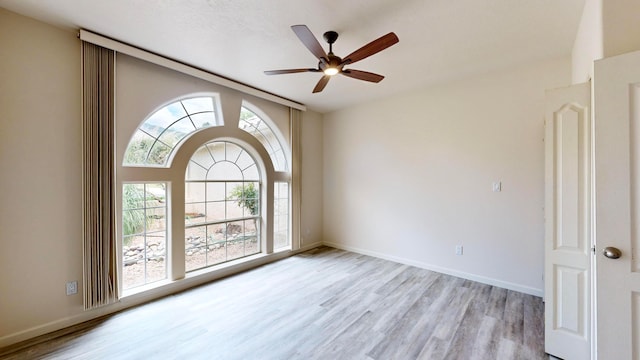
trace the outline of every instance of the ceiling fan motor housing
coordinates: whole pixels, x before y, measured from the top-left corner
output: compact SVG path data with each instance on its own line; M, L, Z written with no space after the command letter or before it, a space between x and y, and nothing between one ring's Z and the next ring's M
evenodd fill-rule
M336 41L338 37L338 33L334 31L328 31L323 34L324 39L331 45L332 44Z

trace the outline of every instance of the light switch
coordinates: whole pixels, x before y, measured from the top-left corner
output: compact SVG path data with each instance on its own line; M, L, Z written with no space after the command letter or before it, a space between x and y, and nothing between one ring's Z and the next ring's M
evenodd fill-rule
M499 182L493 182L492 186L493 192L501 192L501 181L497 181Z

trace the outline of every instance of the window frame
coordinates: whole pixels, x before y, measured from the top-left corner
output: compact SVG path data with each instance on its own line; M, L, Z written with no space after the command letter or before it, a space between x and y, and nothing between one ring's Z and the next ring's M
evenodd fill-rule
M184 228L186 233L189 229L204 228L205 234L205 241L204 248L205 262L203 266L187 269L186 257L197 255L189 252L192 248L187 247L187 238L185 234L185 274L221 264L260 253L262 249L261 227L262 187L261 175L258 170L257 179L245 177L244 171L258 166L251 153L241 146L229 140L215 140L206 143L199 147L190 158L189 164L193 163L202 166L194 159L198 152L206 151L213 161L206 172L203 179L196 175L190 180L189 169L185 172L185 191L188 184L204 184L201 201L189 202L185 201L185 209L190 205L197 204L204 204L204 222L187 224L186 211ZM225 224L225 228L228 229L229 224L243 222L242 232L244 237L243 256L229 258L229 250L228 230L224 231L224 241L212 241L213 246L221 243L225 243L225 260L209 264L209 254L210 250L209 239L209 227L212 226ZM236 200L228 198L230 184L242 184L243 192L246 184L257 184L258 192L258 214L245 214L245 208L242 209L242 217L229 217L227 204ZM210 173L218 163L233 163L240 170L242 179L229 178L225 179L208 179ZM257 251L252 253L246 254L246 221L253 221L255 229L254 237L257 241ZM224 200L215 200L209 201L208 194L208 184L224 184ZM209 203L224 203L224 217L209 221ZM252 164L244 168L237 164L244 152L251 159ZM229 145L237 147L241 150L235 159L229 159L227 149ZM224 144L223 155L213 153L215 145Z
M148 234L152 234L161 232L154 230L148 231L148 224L145 220L143 227L143 231L127 234L126 235L123 230L119 238L119 244L122 248L122 256L119 257L123 263L121 268L123 276L127 265L125 261L126 252L124 254L125 238L139 236L144 237L144 246L143 255L144 265L143 269L144 273L143 278L143 282L139 284L135 284L131 287L125 288L124 279L124 275L121 280L121 288L123 292L132 291L139 287L151 286L155 283L159 283L165 281L169 275L168 267L169 231L169 214L168 190L168 183L160 181L158 182L126 182L122 183L120 188L124 189L125 186L136 185L142 185L144 195L143 206L139 208L125 208L124 204L120 212L120 218L123 224L124 213L128 210L142 211L146 219L148 209L163 209L165 218L164 228L161 230L164 234L164 277L155 280L147 281L148 276L147 271L147 267L149 260L147 253L147 242ZM164 206L160 207L156 206L152 207L147 207L147 185L164 185Z
M234 269L243 269L264 263L265 259L273 259L285 256L299 247L299 243L290 240L294 232L292 228L292 217L295 216L290 205L289 222L289 247L274 250L274 192L273 187L276 182L287 182L289 186L289 203L291 199L291 144L287 141L283 142L284 134L291 135L273 122L266 114L271 108L263 110L251 104L251 111L258 115L273 131L285 152L288 172L275 170L268 152L256 138L238 127L239 118L234 122L229 115L239 114L240 107L250 103L244 101L236 102L220 97L220 108L222 125L204 128L196 131L183 139L176 147L166 168L142 166L123 166L123 158L128 142L119 144L116 150L116 193L118 216L122 217L122 184L127 182L131 183L146 182L167 182L167 217L170 223L167 244L168 275L167 280L123 291L122 297L126 297L157 288L168 286L173 289L174 283L186 280L190 283L204 279L213 279ZM194 271L187 272L185 268L185 172L190 157L199 146L212 141L230 141L240 146L251 154L256 162L261 180L261 211L259 215L260 237L260 248L257 254ZM119 269L123 268L122 241L120 239L118 249ZM120 134L121 139L133 133L139 128L128 126L127 132ZM202 93L191 93L180 97L173 101L202 95ZM117 223L118 238L122 239L122 225ZM119 288L122 289L122 279L119 279Z
M136 168L141 167L164 168L170 168L173 157L180 147L182 142L194 133L200 130L210 127L224 126L224 120L221 111L221 104L219 94L193 94L163 104L148 114L131 135L124 153L122 164L123 167L131 167ZM144 134L151 140L151 144L149 148L146 152L144 163L127 163L127 157L134 143L134 140L140 133ZM161 129L156 136L143 128L157 126L149 123L154 119L163 115L159 114L165 110L171 112L170 107L178 105L184 111L184 115L177 115L172 120L169 125ZM186 133L172 146L161 138L176 125L187 118L194 129ZM211 98L212 111L193 111L188 110L184 103L190 100ZM168 148L168 154L162 164L156 163L149 163L149 158L155 147L158 143ZM206 113L212 113L214 118L214 124L197 128L192 116L203 114Z

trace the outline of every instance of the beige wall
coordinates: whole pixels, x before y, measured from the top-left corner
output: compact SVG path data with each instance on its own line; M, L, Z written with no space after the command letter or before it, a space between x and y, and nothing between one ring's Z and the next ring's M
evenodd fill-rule
M581 83L590 80L593 76L593 61L603 58L602 8L602 0L585 0L584 8L572 51L572 77L573 83Z
M543 287L543 211L544 197L543 126L545 89L568 85L571 80L570 59L566 58L489 74L446 85L357 106L324 115L324 239L329 244L490 283L534 294L541 295ZM502 181L503 192L491 192L494 181ZM455 245L464 245L464 256L455 256Z
M73 279L82 284L81 171L80 43L74 31L67 31L0 9L0 138L0 297L0 347L151 299L162 293L128 298L115 305L93 311L83 312L81 289L79 295L65 296L65 283ZM321 178L322 162L321 115L311 112L303 113L302 154L302 201L303 247L318 243L322 237L322 196ZM185 279L180 286L164 291L169 292L195 285L196 281ZM267 108L267 104L254 98L252 104Z
M63 31L0 9L0 150L0 264L0 346L3 337L36 326L56 321L82 311L82 295L65 296L65 282L82 279L81 209L80 47L75 32Z
M640 50L640 22L638 18L640 14L640 1L634 0L586 0L580 24L576 36L572 53L572 72L573 83L582 83L593 77L593 62L604 57L611 57L634 51Z
M640 49L640 23L639 19L640 13L640 1L636 0L602 0L602 6L603 42L603 51L604 57L611 57Z

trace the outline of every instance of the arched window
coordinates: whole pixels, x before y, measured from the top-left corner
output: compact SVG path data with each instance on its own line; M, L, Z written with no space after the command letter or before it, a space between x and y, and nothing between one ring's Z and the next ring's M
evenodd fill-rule
M279 119L280 128L259 108L247 102L242 102L238 124L232 121L226 124L222 121L223 110L233 114L239 113L233 104L221 104L218 95L204 96L200 95L174 100L154 111L141 122L128 143L117 150L123 159L116 174L121 185L120 207L122 214L119 230L121 235L122 289L127 290L157 282L178 280L184 277L204 275L207 271L195 271L261 253L267 255L292 248L291 242L290 167L291 156L287 140L281 133L289 134L286 119ZM122 139L130 134L120 134ZM271 204L263 203L268 199Z
M247 151L240 146L227 141L214 141L206 144L197 149L189 161L185 177L185 261L186 271L190 271L257 253L260 251L259 231L261 188L260 177L255 160Z
M262 144L269 154L275 170L278 171L285 172L289 170L287 157L281 143L264 116L259 116L256 114L257 110L253 111L246 106L252 106L245 103L241 110L239 125L240 129L247 132L256 138Z
M218 97L207 96L189 98L177 101L163 107L151 114L139 127L131 139L125 153L123 162L123 166L137 166L166 167L177 145L189 135L198 130L208 127L221 125L220 117L217 113L219 106L217 106Z

